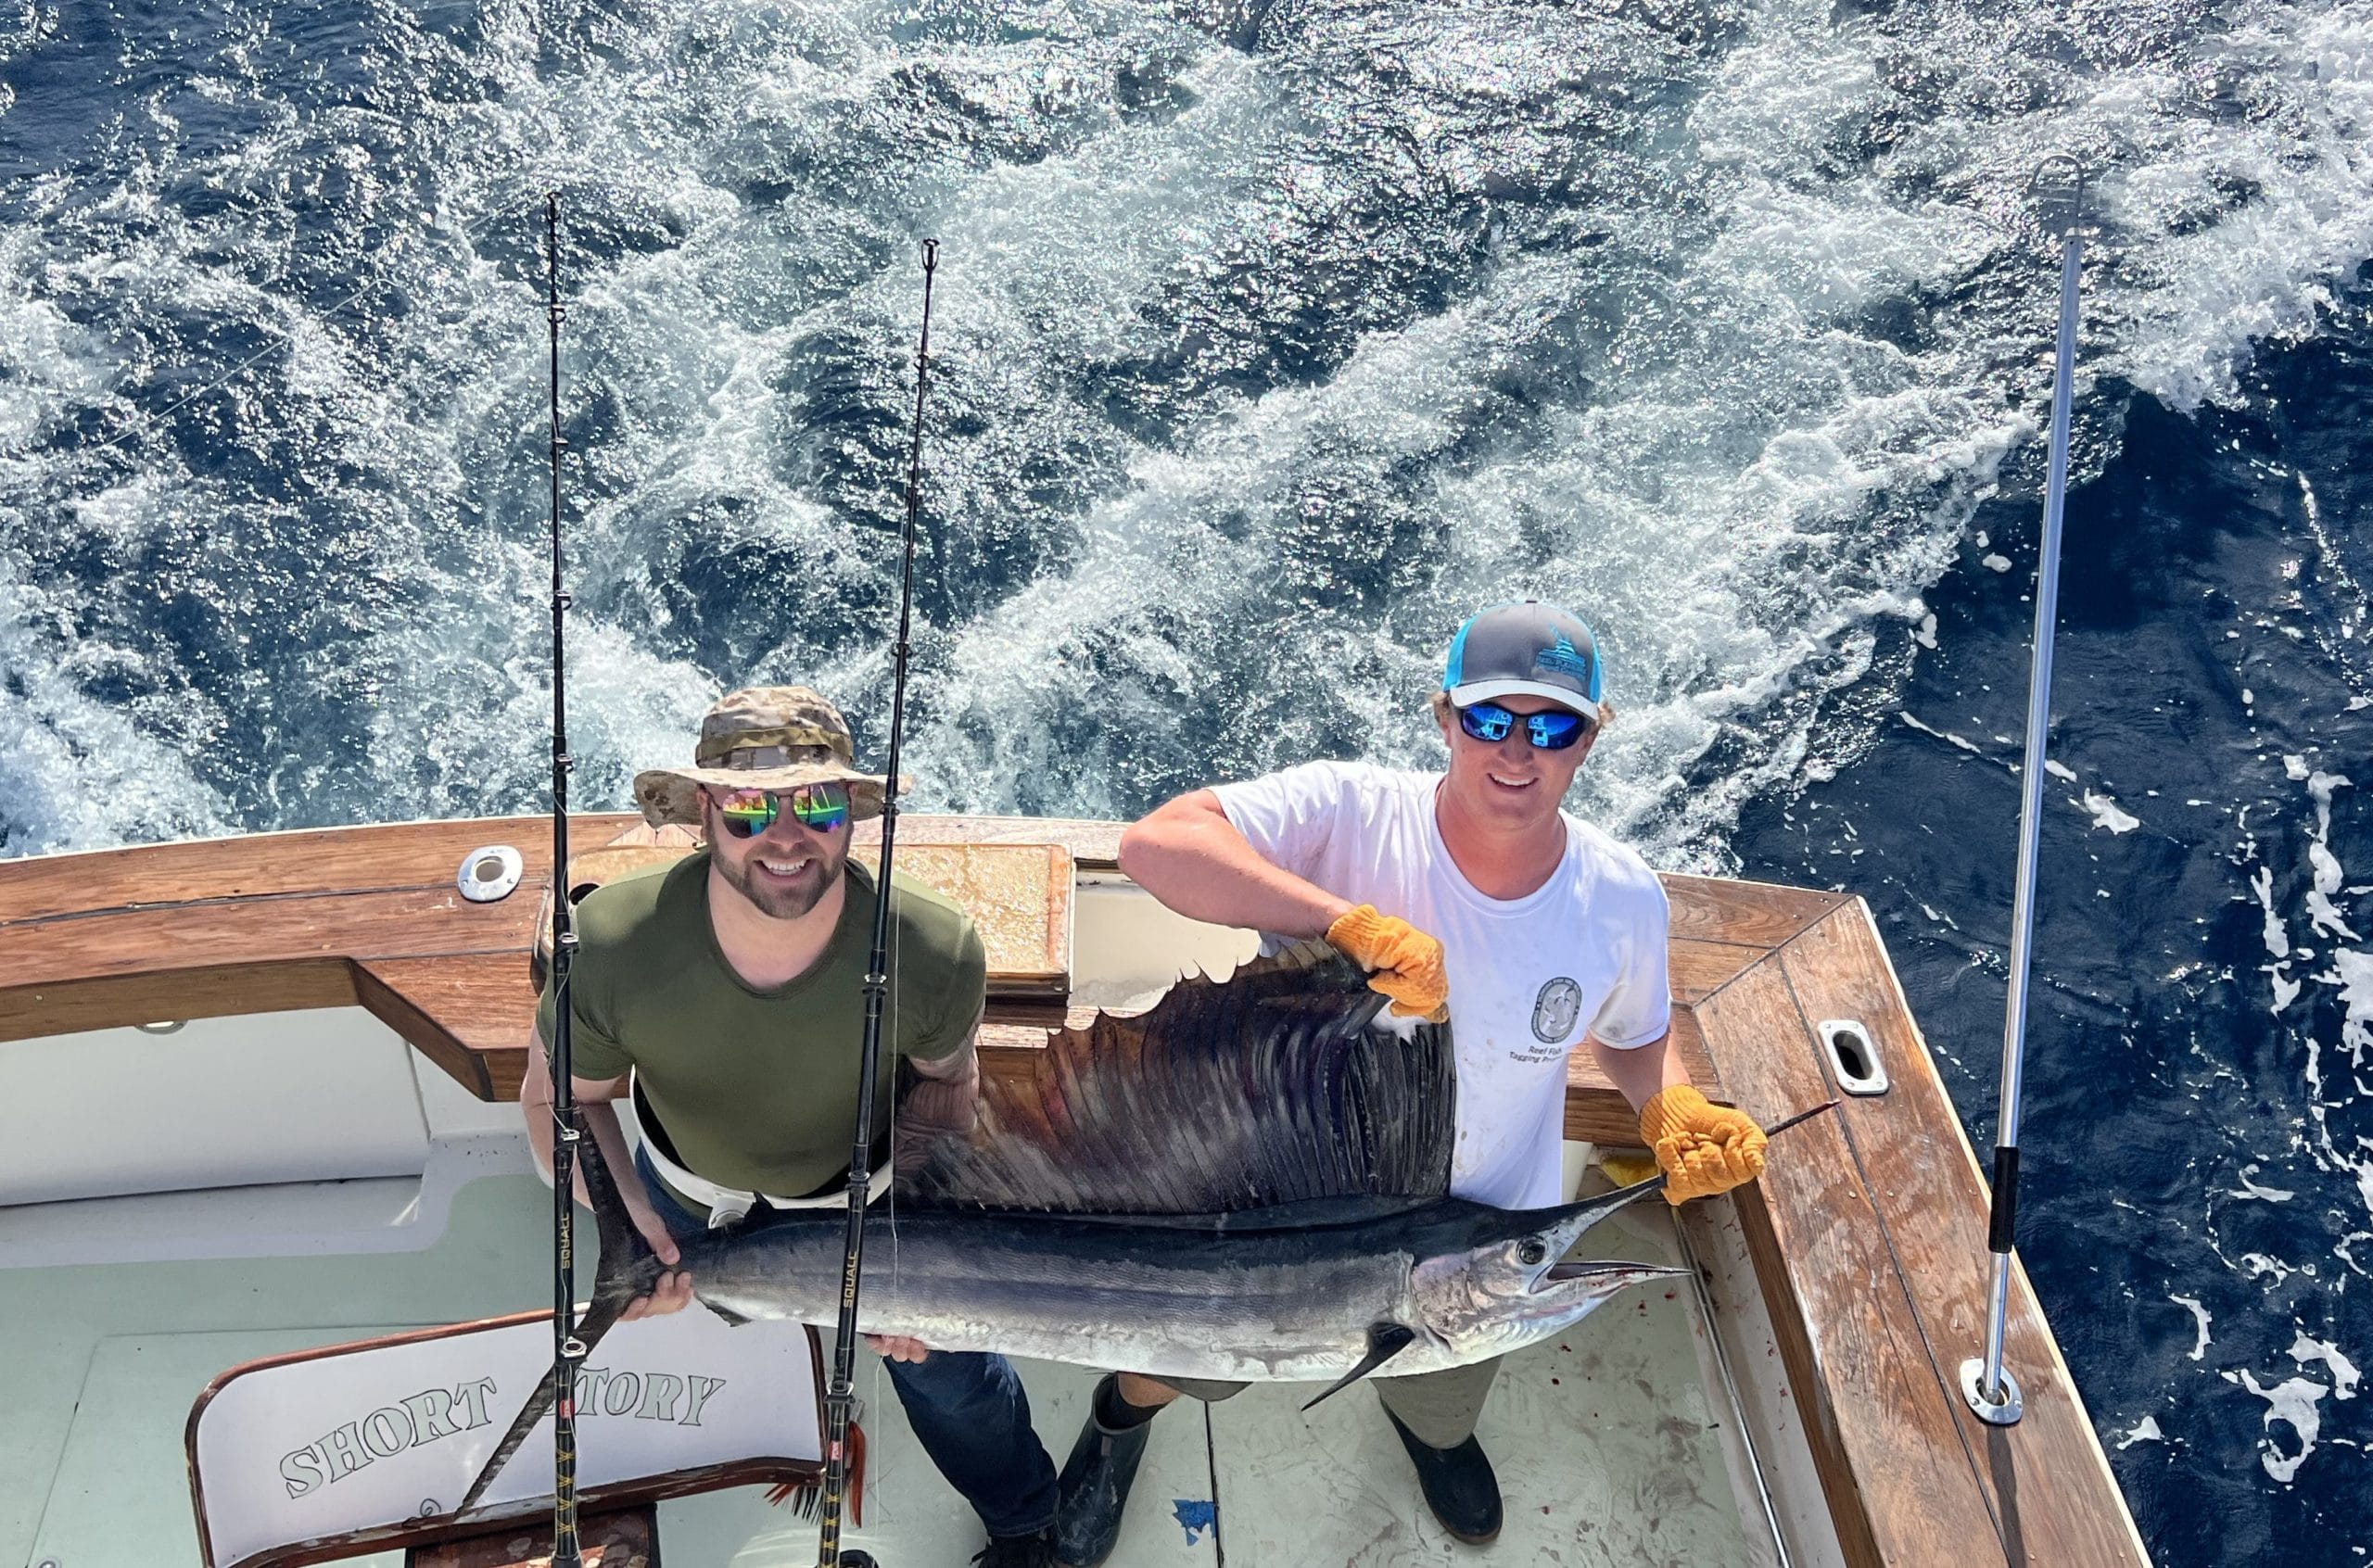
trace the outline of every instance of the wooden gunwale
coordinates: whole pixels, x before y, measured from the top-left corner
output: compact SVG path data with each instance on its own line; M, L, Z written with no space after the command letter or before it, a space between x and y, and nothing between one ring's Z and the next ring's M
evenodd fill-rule
M1853 1564L2148 1564L2089 1422L2024 1272L2014 1270L2007 1356L2021 1381L2028 1413L2016 1428L1985 1427L1960 1399L1958 1364L1979 1348L1984 1321L1986 1186L1862 903L1847 895L1690 877L1664 878L1673 914L1674 1046L1701 1087L1769 1122L1837 1092L1813 1026L1826 1017L1859 1018L1870 1031L1895 1086L1783 1135L1764 1178L1732 1196L1805 1422L1838 1541ZM517 817L324 829L127 849L0 864L0 1042L148 1021L341 1005L362 1005L482 1099L515 1096L533 1009L526 962L551 855L548 818ZM1061 844L1088 873L1114 870L1119 824L902 816L900 842ZM1061 1007L1043 996L998 998L994 985L983 1062L991 1074L1029 1073ZM1618 1146L1638 1142L1630 1108L1580 1052L1568 1070L1567 1135ZM527 865L520 891L495 905L462 901L452 878L468 851L497 841L516 846ZM572 819L576 842L595 846L635 819L606 814Z

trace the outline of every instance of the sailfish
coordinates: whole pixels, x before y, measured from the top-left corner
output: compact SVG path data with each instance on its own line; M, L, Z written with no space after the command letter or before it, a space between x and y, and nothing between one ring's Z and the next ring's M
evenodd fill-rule
M1567 1261L1568 1252L1595 1223L1663 1187L1661 1176L1583 1202L1508 1211L1449 1195L1457 1094L1449 1024L1386 1027L1364 970L1328 947L1313 943L1245 966L1225 980L1184 979L1149 1011L1057 1031L1026 1080L988 1079L972 1132L902 1154L893 1193L869 1209L858 1328L948 1350L976 1350L1118 1368L1151 1376L1323 1384L1313 1403L1373 1372L1418 1373L1500 1356L1559 1333L1624 1289L1681 1271L1634 1261ZM680 1246L697 1300L732 1323L777 1318L830 1325L838 1309L846 1218L839 1208L766 1210ZM582 1169L601 1239L599 1274L577 1336L590 1348L661 1271L590 1139ZM495 1449L461 1507L471 1508L553 1401L549 1377Z

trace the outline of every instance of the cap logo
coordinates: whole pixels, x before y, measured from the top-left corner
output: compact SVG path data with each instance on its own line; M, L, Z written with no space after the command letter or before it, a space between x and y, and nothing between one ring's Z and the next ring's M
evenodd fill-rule
M1535 667L1552 674L1563 675L1588 687L1591 677L1591 660L1578 651L1564 632L1557 632L1554 643L1536 653Z

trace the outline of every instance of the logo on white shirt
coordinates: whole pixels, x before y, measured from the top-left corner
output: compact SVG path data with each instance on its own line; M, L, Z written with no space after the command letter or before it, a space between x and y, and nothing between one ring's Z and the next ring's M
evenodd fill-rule
M1538 993L1531 1018L1531 1029L1538 1039L1546 1043L1560 1043L1569 1036L1578 1018L1582 996L1580 986L1573 978L1560 976L1544 983Z

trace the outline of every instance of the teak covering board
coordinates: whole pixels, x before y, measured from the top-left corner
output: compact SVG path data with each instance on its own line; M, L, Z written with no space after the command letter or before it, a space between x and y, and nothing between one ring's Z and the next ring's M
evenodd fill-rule
M1895 1082L1885 1097L1854 1100L1787 1134L1764 1179L1735 1196L1847 1561L1864 1564L2148 1563L2024 1274L2015 1273L2006 1354L2021 1377L2028 1412L2016 1428L1986 1428L1961 1402L1957 1368L1982 1342L1986 1265L1985 1182L1861 904L1846 895L1670 876L1674 1043L1695 1082L1768 1122L1836 1093L1812 1026L1830 1017L1861 1019ZM0 866L0 1041L178 1018L362 1004L483 1098L515 1095L533 1003L524 964L549 867L549 821L535 817L301 831L20 861ZM902 816L900 844L1059 844L1083 867L1110 868L1118 849L1116 823ZM994 977L983 1063L991 1072L1028 1072L1060 997L1044 968ZM1618 1145L1638 1140L1630 1108L1579 1052L1568 1073L1567 1135ZM521 891L495 905L465 904L451 880L464 853L491 841L515 844L527 863ZM633 817L574 818L573 844L601 845Z
M1884 1096L1843 1096L1837 1110L1785 1133L1762 1179L1732 1195L1846 1560L1857 1568L1908 1564L1979 1568L2083 1563L2088 1568L2148 1568L2149 1561L2024 1272L2014 1266L2005 1355L2024 1393L2024 1419L2007 1430L1980 1423L1959 1394L1960 1364L1983 1351L1988 1278L1986 1184L1861 901L1844 901L1695 1004L1695 1020L1736 1101L1765 1122L1840 1094L1815 1027L1823 1019L1862 1023L1892 1081Z
M305 830L32 859L0 864L0 1042L167 1019L358 1005L366 1007L474 1093L488 1099L515 1097L534 1005L527 960L552 859L549 819L530 817ZM996 819L906 817L900 826L906 872L943 883L973 908L991 954L991 1017L1037 1020L1059 1012L1070 988L1071 856L1042 822L1012 827ZM496 904L463 900L454 879L466 854L494 842L516 847L526 865L518 890ZM571 818L573 850L595 849L638 818L610 815ZM1117 836L1116 825L1090 824L1082 839L1093 847Z

